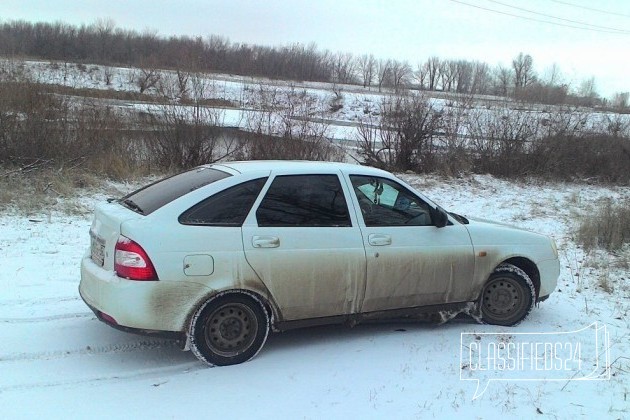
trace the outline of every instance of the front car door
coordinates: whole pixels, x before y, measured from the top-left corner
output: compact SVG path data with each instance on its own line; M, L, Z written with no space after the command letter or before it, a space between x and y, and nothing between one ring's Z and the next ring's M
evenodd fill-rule
M242 227L243 241L246 259L273 296L284 321L345 315L356 312L359 304L357 295L362 289L366 274L365 252L356 214L348 209L350 193L346 183L340 179L340 172L319 174L292 175L275 174L267 190L258 199Z
M453 222L442 228L436 227L433 219L435 212L430 204L402 184L392 179L361 175L349 175L349 181L353 188L354 199L361 211L362 219L361 223L367 262L367 279L361 312L369 312L464 301L468 297L474 270L474 252L468 231L463 225Z

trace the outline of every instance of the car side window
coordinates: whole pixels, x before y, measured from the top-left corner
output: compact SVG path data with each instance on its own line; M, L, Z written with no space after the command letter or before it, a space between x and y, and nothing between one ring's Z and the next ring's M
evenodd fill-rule
M414 194L401 185L391 180L383 178L366 176L350 176L351 180L366 226L370 227L377 226L429 226L433 225L430 206Z
M179 218L179 222L186 225L195 225L236 227L241 226L259 194L267 179L268 178L260 178L254 180L248 181L226 189L211 196L192 207L183 213Z
M274 180L262 201L256 213L258 225L262 227L347 227L351 225L347 204L339 179L337 175L294 175L290 176L277 176Z

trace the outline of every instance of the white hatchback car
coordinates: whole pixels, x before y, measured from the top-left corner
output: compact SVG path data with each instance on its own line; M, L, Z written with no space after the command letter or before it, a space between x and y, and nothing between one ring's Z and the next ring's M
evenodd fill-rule
M228 365L248 361L260 351L270 330L281 331L296 327L346 322L352 324L366 320L464 312L489 324L515 325L525 318L536 303L546 299L555 288L560 269L555 241L545 236L489 222L474 221L444 210L387 171L350 164L311 162L262 161L206 165L154 183L117 200L111 200L97 208L90 232L92 245L82 262L80 294L99 319L112 326L127 331L170 336L183 340L199 359L211 365Z

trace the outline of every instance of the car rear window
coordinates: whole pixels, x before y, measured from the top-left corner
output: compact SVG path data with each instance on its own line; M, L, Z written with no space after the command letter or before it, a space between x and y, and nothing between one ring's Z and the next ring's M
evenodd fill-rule
M256 199L265 183L268 178L261 178L242 183L217 193L197 204L182 214L179 218L180 223L188 225L213 226L238 227L242 225Z
M158 181L148 185L127 195L119 200L121 204L142 215L147 215L176 199L186 194L199 188L232 175L225 172L211 168L204 167L200 167Z
M288 176L277 176L268 190L257 211L256 215L259 227L350 227L351 223L345 198L339 179L337 175L292 175Z

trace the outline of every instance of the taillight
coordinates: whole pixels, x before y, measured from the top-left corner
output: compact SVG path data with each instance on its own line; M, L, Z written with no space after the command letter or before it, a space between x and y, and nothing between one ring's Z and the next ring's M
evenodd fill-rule
M131 280L148 281L159 280L154 267L149 257L140 245L128 238L120 236L116 244L115 251L115 271L118 276Z

